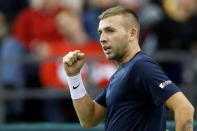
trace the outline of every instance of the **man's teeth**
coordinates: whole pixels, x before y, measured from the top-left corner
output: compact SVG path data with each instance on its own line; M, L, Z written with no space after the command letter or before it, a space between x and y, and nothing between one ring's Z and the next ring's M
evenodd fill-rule
M110 47L104 47L104 50L106 50L110 49Z

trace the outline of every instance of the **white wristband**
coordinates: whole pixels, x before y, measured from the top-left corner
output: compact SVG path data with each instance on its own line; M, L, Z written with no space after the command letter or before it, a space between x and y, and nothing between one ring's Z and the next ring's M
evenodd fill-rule
M69 87L72 100L73 99L79 99L85 96L86 92L85 88L83 84L82 77L81 79L81 74L79 73L78 75L71 77L67 76L67 80Z

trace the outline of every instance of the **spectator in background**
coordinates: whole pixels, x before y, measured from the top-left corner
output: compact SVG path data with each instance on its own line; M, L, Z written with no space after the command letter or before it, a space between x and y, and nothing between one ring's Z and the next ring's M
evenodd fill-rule
M45 52L45 46L51 42L49 41L57 40L61 39L61 35L57 31L55 21L56 14L61 10L59 7L58 0L31 0L30 3L31 6L22 10L17 16L12 29L12 33L3 40L2 45L2 57L10 61L5 61L2 64L1 71L2 81L4 86L16 89L24 89L25 85L30 86L39 86L38 75L38 64L34 62L26 63L24 67L24 64L20 60L24 60L24 55L32 55L36 57L41 58ZM23 112L22 107L20 112ZM11 60L14 63L10 63ZM19 104L17 107L21 107ZM17 113L14 114L18 115ZM15 111L18 112L20 111Z
M8 41L12 41L12 39L8 40L8 38L10 27L10 25L6 15L1 12L0 13L0 57L2 61L1 62L2 66L0 68L2 69L0 70L1 78L0 76L1 82L1 86L10 89L19 89L19 90L24 87L23 80L21 81L20 77L22 74L21 70L17 71L19 72L14 72L19 69L20 63L17 63L17 65L13 65L16 63L12 62L13 60L11 56L13 56L17 57L17 52L18 52L22 51L18 48L14 46L10 47L9 45L6 45L7 47L11 52L12 48L14 51L13 51L8 54L5 49L5 43ZM16 100L14 101L6 101L6 112L5 116L8 118L7 120L8 122L18 118L19 118L20 121L20 117L23 113L23 102L20 100ZM11 117L13 118L11 119L8 119ZM10 70L7 70L8 69ZM16 86L13 86L14 85Z
M94 40L90 39L86 36L86 32L84 31L81 18L75 12L66 10L61 12L57 15L56 20L58 30L64 38L64 40L55 42L51 44L49 44L48 49L47 58L53 58L51 59L47 59L41 63L40 68L40 80L43 87L48 88L54 88L64 90L67 86L66 80L64 76L63 67L61 59L64 55L64 53L69 51L78 49L87 53L87 56L91 62L84 67L82 73L85 78L87 74L91 74L92 77L89 82L93 85L98 87L103 88L107 85L109 79L116 69L113 63L106 61L102 49L98 43ZM44 116L45 120L49 121L53 121L60 122L64 120L69 122L69 112L65 115L63 115L63 108L61 107L65 105L65 100L61 104L61 100L49 100L45 101L44 106ZM93 56L95 57L98 56L99 62L94 62L96 61L90 58ZM72 107L68 103L66 108ZM63 118L63 116L67 116L67 118Z
M60 2L60 6L63 8L69 8L76 12L78 15L82 15L83 11L83 8L85 0L59 0Z
M55 87L60 89L65 85L63 81L65 80L60 81L58 78L58 73L56 73L56 68L52 68L57 66L57 68L59 67L58 64L61 64L61 61L59 62L58 63L59 57L62 57L63 53L68 51L68 49L75 47L82 47L86 46L87 43L94 43L92 44L94 47L95 43L96 42L87 40L87 36L82 27L82 24L80 18L74 12L70 11L66 10L68 11L63 11L58 14L56 18L56 22L58 31L62 34L63 38L63 40L57 41L53 41L47 48L47 52L45 58L46 58L45 61L42 62L40 68L40 74L41 82L42 86L47 87L55 86ZM51 57L52 59L52 60L50 59Z
M37 0L32 0L30 1L32 6L21 11L17 17L15 21L13 26L12 33L9 37L7 37L3 44L2 50L6 53L8 58L8 55L11 59L14 56L22 57L26 54L30 54L39 58L45 53L45 45L49 43L49 41L57 40L61 39L61 35L57 32L55 22L55 17L57 13L61 10L58 4L58 0L43 0L35 1ZM16 78L16 74L20 71L22 71L22 68L21 63L15 63L15 65L11 65L14 69L14 66L19 66L16 70L10 71L10 67L5 66L5 65L9 65L9 63L3 63L2 67L5 71L5 72L9 70L12 75L7 76L10 77L10 83L8 84L12 84L12 80ZM36 73L35 68L27 68L27 76L32 75L31 73L35 74ZM24 81L24 75L21 76L16 79L22 79L19 81ZM9 74L1 74L3 75L7 75ZM31 62L30 65L32 64Z
M158 50L169 50L184 51L195 54L197 53L197 38L196 36L197 32L197 28L196 21L197 23L197 18L195 14L195 7L194 0L163 0L161 4L162 4L164 11L164 16L162 20L158 23L156 30L157 35L158 39ZM169 76L172 80L173 80L178 84L182 83L182 66L180 62L179 61L176 61L172 62L167 62L169 63L163 62L161 63L164 70Z
M161 22L159 23L157 33L158 33L159 43L159 49L164 49L181 50L185 50L193 52L192 50L197 48L195 47L197 44L197 36L196 38L197 30L197 24L196 26L197 18L195 12L196 5L194 0L163 0L162 3L163 8L165 12L165 16Z
M35 50L37 54L41 51L36 51L38 50L40 45L47 43L47 41L51 41L61 39L61 38L60 34L58 34L55 23L54 19L57 13L61 10L58 3L58 0L40 0L35 2L35 0L32 0L31 3L32 7L24 9L24 10L20 12L20 13L16 19L13 28L13 34L16 38L20 40L25 48L27 50L31 52Z
M85 7L83 14L83 19L84 27L87 33L88 37L93 38L91 39L99 40L99 36L97 32L98 24L98 17L101 12L107 8L108 8L116 4L117 4L117 0L86 0Z

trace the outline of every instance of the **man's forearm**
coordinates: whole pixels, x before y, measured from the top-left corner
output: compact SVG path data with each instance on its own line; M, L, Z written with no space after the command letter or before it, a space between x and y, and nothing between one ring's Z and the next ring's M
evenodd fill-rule
M193 120L188 120L184 121L185 122L178 124L176 121L176 131L193 131Z
M83 98L77 100L73 100L73 103L77 114L80 121L81 126L87 128L93 127L95 126L105 119L107 111L106 108L100 105L94 101L92 99L87 93Z
M188 111L185 113L184 111L180 111L176 113L175 116L176 130L177 131L193 131L193 112Z
M95 115L95 107L94 103L95 104L91 98L87 93L83 98L77 100L73 100L73 104L75 109L81 125L82 127L87 128L93 127L97 125L101 120L102 115L99 115L97 118Z
M184 96L182 92L178 92L176 93L172 96L165 102L166 106L174 112L175 118L174 116L175 120L176 126L176 131L193 131L193 120L194 112L194 108L187 98Z
M188 120L184 122L182 129L184 131L193 131L193 120Z
M79 119L82 120L86 120L84 119L88 120L91 119L94 109L93 110L94 105L93 107L93 101L87 93L83 98L77 100L73 100L73 104Z

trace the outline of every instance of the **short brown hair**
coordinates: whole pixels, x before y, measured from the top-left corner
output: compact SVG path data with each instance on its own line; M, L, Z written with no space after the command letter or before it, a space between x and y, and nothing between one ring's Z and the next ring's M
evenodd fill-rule
M137 16L135 12L129 8L121 6L117 6L110 8L106 10L98 17L99 21L100 21L111 16L120 15L126 16L124 17L128 19L126 22L127 22L126 27L126 29L130 29L131 26L132 28L134 24L135 28L136 26L138 30L138 34L140 29L140 24Z
M137 22L139 22L138 18L135 12L129 8L121 6L117 6L110 8L106 10L98 17L99 19L99 21L108 17L116 15L129 14L133 15Z

